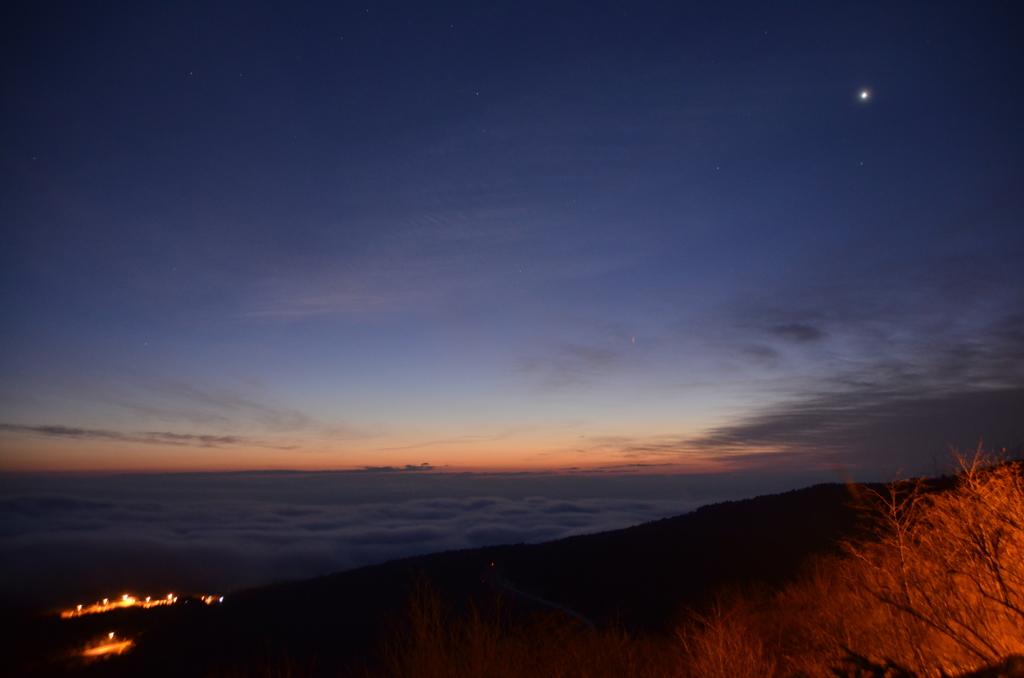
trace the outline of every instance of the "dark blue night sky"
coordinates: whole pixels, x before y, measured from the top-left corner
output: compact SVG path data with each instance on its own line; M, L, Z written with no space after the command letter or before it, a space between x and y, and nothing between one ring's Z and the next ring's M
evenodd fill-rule
M1017 3L482 3L24 3L5 9L3 40L0 441L3 470L347 469L430 465L439 470L665 469L675 472L822 468L837 462L870 475L931 468L950 446L1020 446L1024 407L1024 13Z

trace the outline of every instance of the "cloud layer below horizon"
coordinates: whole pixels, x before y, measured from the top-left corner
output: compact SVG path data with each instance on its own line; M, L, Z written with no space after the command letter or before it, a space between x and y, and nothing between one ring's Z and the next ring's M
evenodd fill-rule
M378 473L142 475L127 476L0 476L0 545L5 556L0 564L0 597L32 605L68 605L127 592L164 596L166 592L213 593L281 580L309 577L417 554L506 543L533 543L629 526L682 513L708 502L748 496L760 481L748 476L698 478L665 476L597 478L563 476L443 474L437 475ZM775 479L775 490L814 479L807 475Z

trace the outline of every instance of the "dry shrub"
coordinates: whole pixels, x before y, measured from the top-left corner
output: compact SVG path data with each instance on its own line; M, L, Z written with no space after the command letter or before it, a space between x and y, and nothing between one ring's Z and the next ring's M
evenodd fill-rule
M738 676L753 678L770 678L776 674L777 663L765 625L765 613L761 608L765 597L759 592L734 590L721 592L702 611L691 611L686 621L677 631L681 651L680 666L686 676L696 678L734 678Z
M855 651L881 664L892 662L921 676L955 675L1024 651L1024 483L1020 464L999 463L979 453L959 460L960 468L954 488L938 492L926 481L893 483L886 495L875 495L870 509L877 528L872 539L847 543L844 556L818 557L807 564L802 579L780 589L763 605L747 594L722 597L679 630L688 675L712 678L719 676L834 676L836 668Z
M469 618L456 620L449 605L425 582L419 581L410 597L405 622L385 644L382 659L385 674L394 678L446 678L465 675L497 675L489 665L495 662L499 638L503 633L498 624L485 624L476 610L471 610Z
M880 541L850 544L847 572L855 587L882 604L889 615L886 643L872 643L899 654L902 662L922 674L961 671L1024 651L1024 483L1019 464L993 462L980 453L960 460L961 468L955 489L929 493L922 482L893 485L890 495L879 502L884 530Z
M856 647L860 630L884 628L887 618L877 601L865 599L863 592L855 589L844 572L845 562L838 556L815 557L805 565L804 574L799 580L777 592L772 602L769 625L774 639L773 646L778 668L777 675L805 674L811 676L833 676L832 670L846 655L844 647Z
M555 678L646 677L673 676L676 672L666 673L664 667L674 665L666 644L633 637L618 629L592 630L560 614L539 614L515 624L500 602L487 614L474 607L459 615L428 585L419 583L411 597L406 619L383 648L379 673L389 678L457 678L470 677L507 678L533 676Z

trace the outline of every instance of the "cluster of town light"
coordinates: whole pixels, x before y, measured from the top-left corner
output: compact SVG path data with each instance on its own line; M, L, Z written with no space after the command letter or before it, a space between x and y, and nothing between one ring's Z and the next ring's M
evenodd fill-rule
M97 657L114 654L121 654L126 651L134 645L134 641L130 639L119 639L115 637L115 632L109 632L107 636L101 643L90 646L88 646L79 653L84 657Z
M100 613L118 609L136 607L147 608L172 604L178 602L178 597L171 593L165 598L155 598L148 597L141 599L126 593L119 598L111 599L104 599L91 605L78 605L72 609L61 611L61 618L70 618L90 614ZM198 599L209 605L216 603L221 603L225 600L223 596L198 596Z
M62 618L71 618L89 614L101 613L113 610L137 607L146 608L173 604L178 602L178 597L171 593L164 598L157 598L147 597L143 599L127 594L115 599L104 599L91 605L78 605L74 608L60 612ZM79 656L91 658L124 653L134 645L134 640L125 638L118 638L115 632L110 632L98 642L94 641L78 652ZM203 602L209 605L224 602L224 596L197 596Z
M125 593L121 598L111 599L105 599L91 605L78 605L73 609L66 610L61 612L61 618L70 618L90 614L105 612L112 610L134 607L147 608L175 603L179 599L172 593L165 598L150 598L140 599Z

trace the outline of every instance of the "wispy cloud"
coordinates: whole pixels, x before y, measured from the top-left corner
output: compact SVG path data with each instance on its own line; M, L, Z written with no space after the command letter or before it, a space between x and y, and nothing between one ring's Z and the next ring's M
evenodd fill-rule
M916 473L932 473L946 463L951 448L972 449L981 441L989 448L1005 448L1017 454L1024 453L1024 386L930 391L914 380L906 389L882 388L877 384L848 384L844 391L810 394L749 414L695 436L691 434L673 434L589 437L578 441L575 447L583 455L623 458L623 464L602 467L614 471L628 470L631 465L666 464L685 469L827 468L838 462L883 474L883 478L903 468Z
M688 437L680 435L659 435L657 436L604 436L587 438L581 445L588 451L601 452L615 452L625 458L646 458L662 456L678 457L693 449L688 444Z
M432 439L426 440L416 443L398 446L379 447L375 448L378 451L398 451L420 449L429 447L474 444L506 440L514 436L517 431L524 430L521 428L514 431L508 430L489 435L464 435L441 439Z
M322 421L310 416L298 409L266 402L257 397L240 393L238 389L210 386L201 382L188 382L155 374L118 374L122 380L117 389L110 389L101 396L93 395L93 400L102 400L143 418L165 423L174 422L197 428L207 429L259 431L268 435L301 435L333 440L348 440L372 437L376 431L350 426L344 420Z
M936 463L951 447L970 448L982 441L991 446L1017 447L1024 443L1024 387L929 394L925 392L881 392L871 389L806 398L800 402L777 407L710 431L706 435L684 442L689 449L716 451L733 455L754 448L781 450L789 454L838 454L846 459L876 466L909 463L921 470L922 461Z
M217 448L233 446L256 447L285 450L296 449L296 446L284 446L253 438L233 435L192 434L163 431L121 431L105 429L94 429L54 425L27 425L3 423L0 427L0 432L23 435L64 438L84 440L101 440L159 445L168 445Z
M779 337L800 343L819 340L824 338L828 335L820 329L811 325L799 323L789 323L791 324L778 325L771 328L771 333Z
M422 463L418 465L408 464L403 467L389 466L369 466L363 467L363 470L369 472L410 472L431 471L436 468L428 463Z
M313 419L297 409L275 407L246 396L227 388L209 388L199 384L164 378L156 375L134 375L127 382L142 391L146 397L132 402L122 402L125 407L164 416L175 412L186 418L203 419L217 418L224 423L241 418L271 430L289 432L307 429L318 425Z
M545 387L555 389L580 387L592 384L597 380L613 371L623 360L622 349L609 342L604 344L569 342L560 342L544 353L537 352L521 362L519 368L520 373L530 376L538 376ZM624 346L628 338L624 342L620 340L619 346Z

